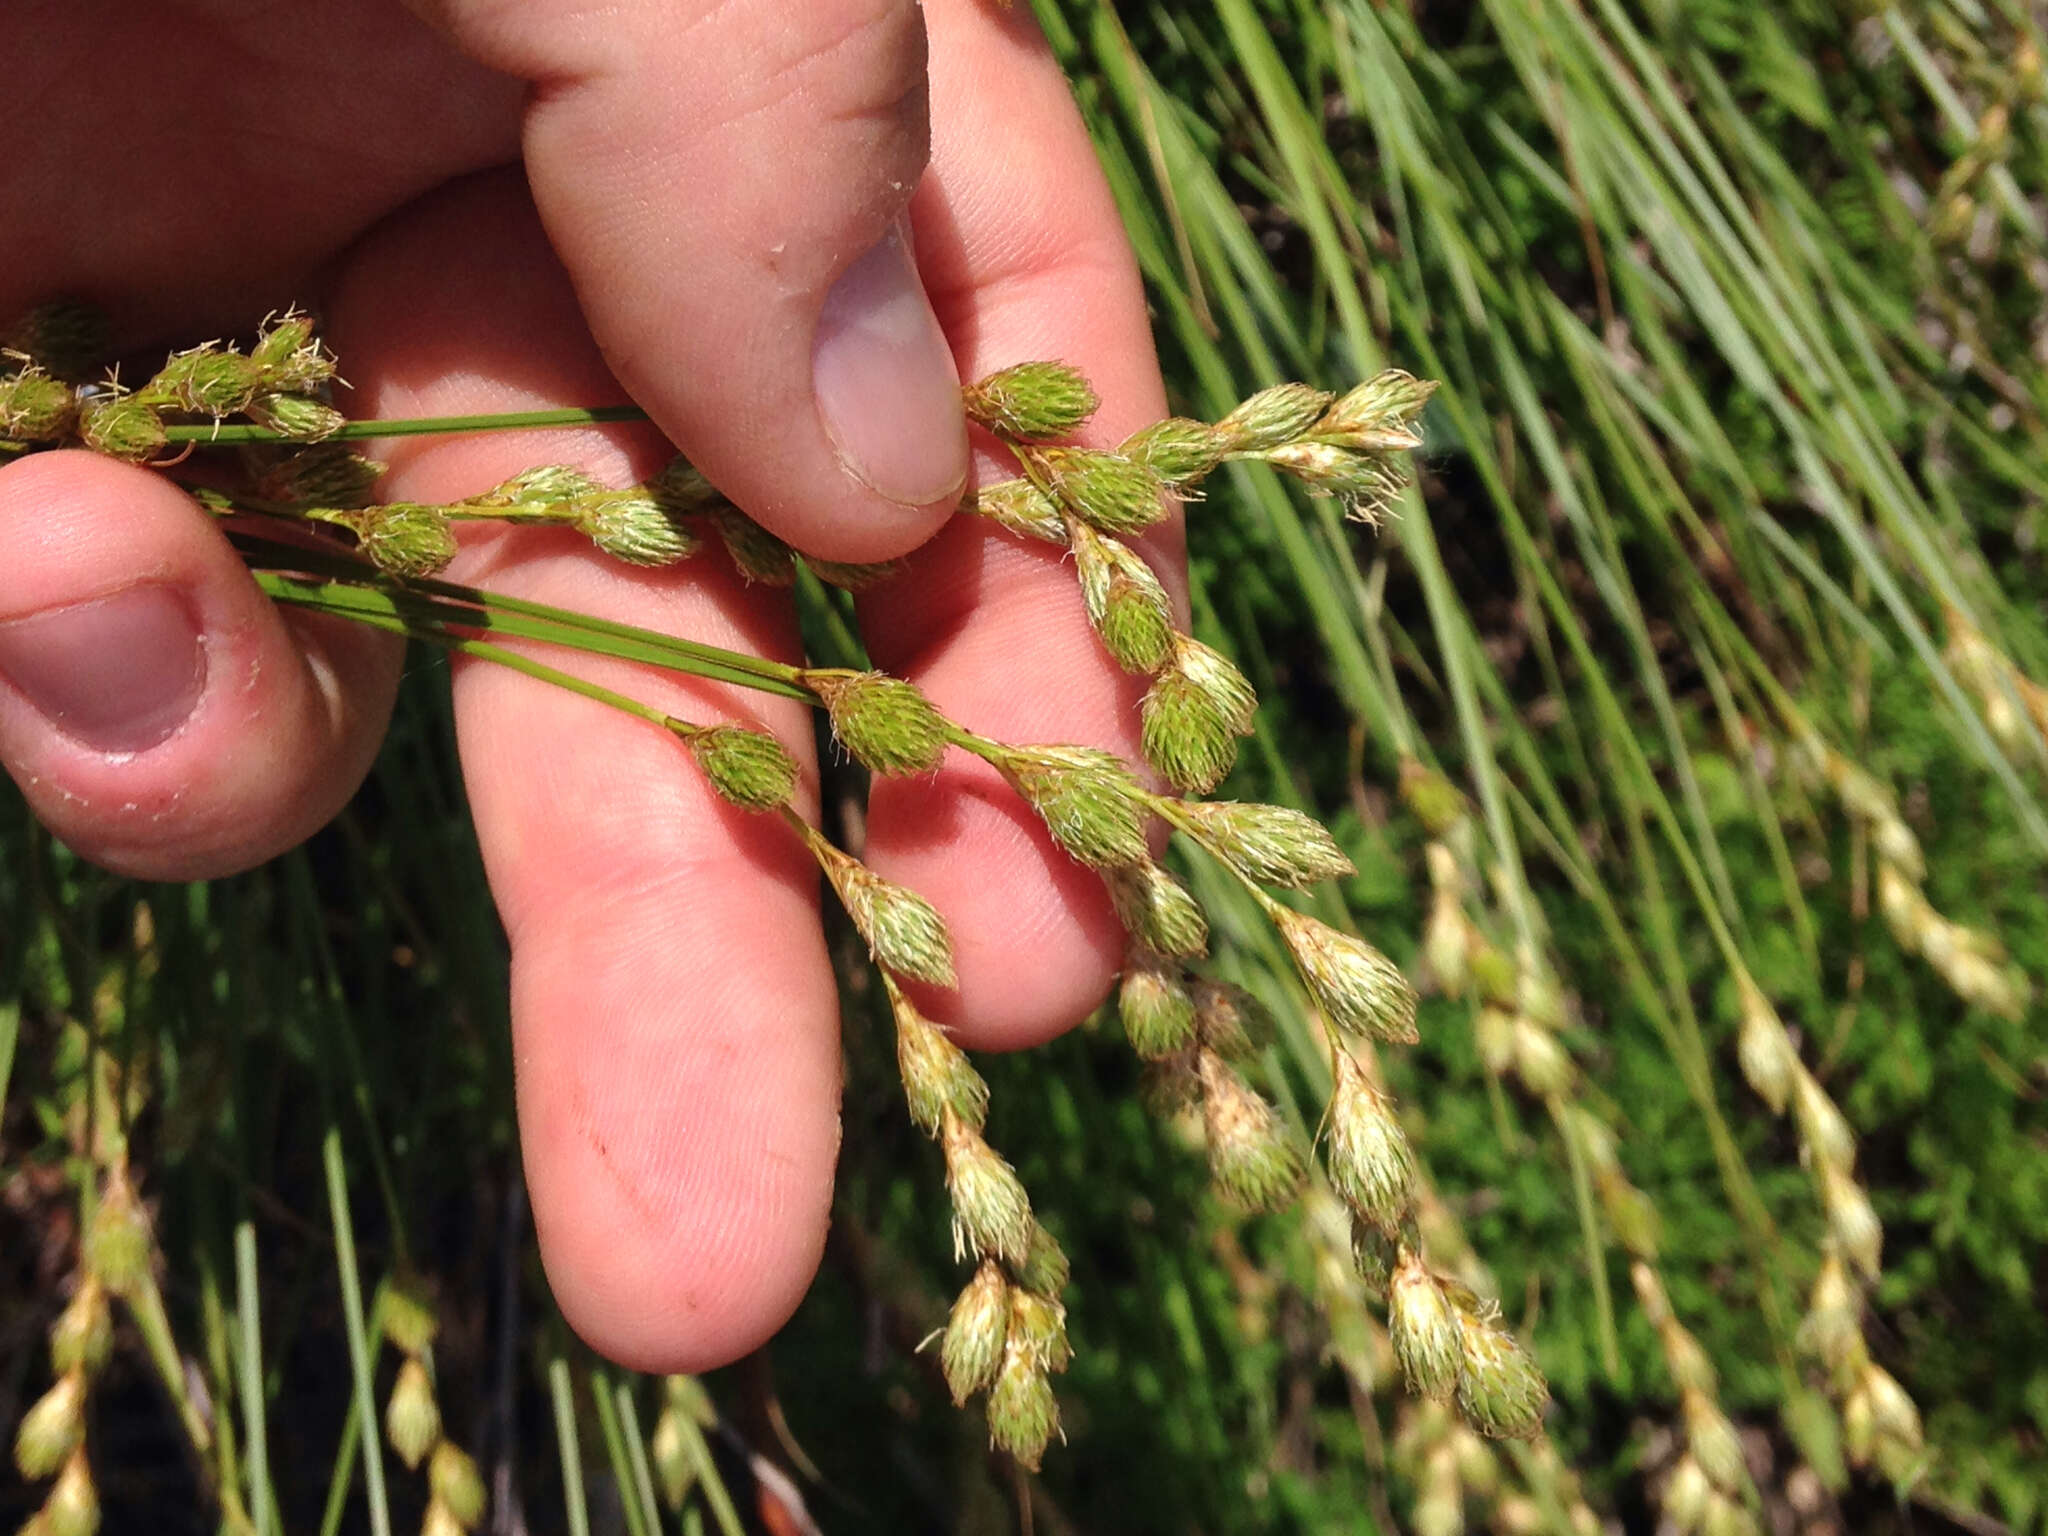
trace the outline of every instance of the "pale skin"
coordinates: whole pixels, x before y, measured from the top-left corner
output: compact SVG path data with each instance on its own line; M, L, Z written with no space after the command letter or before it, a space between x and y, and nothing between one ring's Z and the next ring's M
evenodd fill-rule
M846 561L908 556L906 576L862 599L873 655L973 729L1010 741L1085 741L1135 756L1135 687L1102 658L1060 557L948 514L971 460L945 353L963 378L1034 357L1082 365L1105 401L1085 440L1109 444L1165 410L1135 266L1066 86L1027 17L984 0L673 0L580 10L569 3L163 0L90 7L35 0L12 17L11 92L22 110L93 130L23 134L0 170L0 317L60 292L94 298L139 349L229 334L290 301L316 306L364 417L638 400L659 427L386 444L390 497L457 498L538 462L576 462L619 484L684 449L757 518L801 548ZM519 1114L533 1209L550 1282L569 1319L597 1349L644 1370L703 1369L760 1344L795 1308L820 1258L838 1133L839 1032L813 868L785 827L717 803L680 745L645 725L483 664L457 665L454 691L467 788L511 952ZM272 610L205 515L147 470L54 452L0 467L0 752L39 817L86 858L145 878L199 878L250 867L331 818L366 772L398 685L399 649L382 636ZM923 1000L973 1048L1021 1047L1055 1035L1095 1006L1117 967L1121 936L1095 879L1062 856L987 769L953 757L935 779L878 785L866 818L871 865L931 898L953 927L961 987ZM717 555L653 576L610 563L571 537L527 530L470 537L452 575L496 589L793 660L787 599L740 583ZM805 713L781 701L576 658L585 674L696 721L753 720L809 759ZM931 323L886 250L839 292L840 313L882 328L827 357L817 336L827 292L907 212ZM1178 529L1149 545L1171 580Z

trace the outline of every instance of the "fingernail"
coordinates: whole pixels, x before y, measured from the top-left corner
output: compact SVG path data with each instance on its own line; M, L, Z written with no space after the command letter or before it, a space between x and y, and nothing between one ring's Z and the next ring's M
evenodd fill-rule
M0 675L61 731L88 748L111 753L136 753L164 742L190 716L205 683L206 659L196 619L183 595L163 586L141 585L105 597L51 609L0 624Z
M845 270L827 295L813 344L814 390L821 417L843 465L853 477L883 497L906 506L923 507L958 496L968 469L968 447L958 376L952 354L919 278L904 226L900 219L883 239Z

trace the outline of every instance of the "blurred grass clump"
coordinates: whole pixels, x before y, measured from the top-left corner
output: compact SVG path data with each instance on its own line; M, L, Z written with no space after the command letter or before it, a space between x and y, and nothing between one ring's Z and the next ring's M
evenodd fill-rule
M97 1518L109 1530L737 1530L783 1466L824 1529L1058 1531L2048 1530L2048 1052L2033 991L2048 974L2048 635L2039 612L2048 409L2048 138L2040 16L2017 0L1749 4L1547 0L1411 7L1360 0L1218 0L1211 6L1041 0L1146 266L1176 410L1207 418L1282 378L1341 386L1392 363L1434 380L1421 485L1373 542L1257 465L1232 465L1189 510L1198 630L1247 670L1269 705L1226 793L1320 812L1358 871L1310 910L1374 936L1424 987L1420 1046L1381 1067L1427 1172L1419 1225L1433 1263L1499 1303L1552 1381L1547 1440L1493 1447L1400 1388L1406 1360L1366 1304L1333 1199L1246 1219L1209 1195L1196 1127L1148 1113L1129 1054L1102 1028L988 1067L1004 1145L1073 1263L1065 1448L1014 1480L917 1350L957 1286L929 1150L900 1114L886 1007L842 933L849 1063L840 1190L824 1279L773 1350L705 1382L642 1382L584 1355L550 1312L520 1200L500 942L466 826L443 696L417 677L369 787L338 825L272 868L199 888L138 888L79 865L9 802L0 813L0 1421L37 1423L36 1486L0 1486L0 1521ZM1229 973L1279 1017L1265 1079L1306 1134L1331 1083L1288 960L1241 890L1191 865ZM812 605L824 660L839 612ZM69 1471L89 1422L92 1483Z

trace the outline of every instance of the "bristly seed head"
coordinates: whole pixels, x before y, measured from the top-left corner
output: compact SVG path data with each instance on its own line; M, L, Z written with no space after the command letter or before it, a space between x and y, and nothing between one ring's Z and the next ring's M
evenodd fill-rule
M940 1135L945 1158L947 1183L953 1207L956 1255L966 1251L1016 1267L1029 1257L1034 1221L1028 1196L1011 1166L968 1123L955 1114L943 1114Z
M1028 1352L1046 1369L1053 1372L1065 1371L1072 1355L1065 1324L1065 1309L1058 1301L1023 1287L1016 1287L1009 1292L1010 1314L1008 1345Z
M807 840L847 913L879 965L907 977L950 988L956 981L949 934L937 911L917 893L875 875L871 870L813 833Z
M1103 535L1077 520L1070 524L1070 543L1075 554L1078 579L1088 616L1110 654L1127 671L1149 675L1165 665L1171 656L1173 637L1171 606L1165 590L1142 556L1119 540Z
M447 516L440 508L416 502L391 502L354 509L307 509L306 517L348 528L356 537L359 551L383 572L403 578L430 577L445 568L457 551L457 541Z
M1312 435L1318 440L1366 453L1408 452L1423 446L1412 427L1438 386L1435 381L1419 380L1402 370L1389 368L1360 383L1334 403L1314 425Z
M1035 441L1056 440L1070 435L1092 415L1100 402L1094 390L1077 370L1063 363L1043 361L1020 364L988 375L963 389L963 401L968 417L982 427L1006 437Z
M682 732L691 752L717 794L730 803L752 810L767 810L788 804L797 784L798 768L794 759L776 738L764 732L732 725L690 728Z
M947 725L944 718L914 684L876 672L817 670L805 672L803 681L828 709L835 734L853 758L874 773L893 777L926 772L937 767L947 744Z
M1209 424L1186 418L1169 418L1150 425L1126 439L1118 451L1151 470L1169 485L1181 489L1209 475L1233 447L1228 436Z
M1191 959L1207 952L1208 922L1192 894L1165 869L1146 858L1135 863L1103 871L1105 884L1117 914L1133 940L1161 956Z
M1333 402L1333 395L1301 383L1288 383L1262 390L1251 396L1216 423L1216 431L1228 439L1233 451L1262 453L1298 439L1322 418Z
M99 1281L110 1294L124 1297L132 1294L149 1276L151 1248L150 1224L124 1165L116 1167L107 1174L96 1209L82 1239L82 1255L85 1271Z
M1415 1028L1416 996L1397 966L1369 944L1291 908L1276 905L1271 914L1314 1000L1338 1031L1363 1034L1392 1043L1412 1043L1419 1038Z
M1232 1062L1247 1059L1273 1035L1273 1020L1259 999L1241 986L1208 978L1195 978L1190 988L1196 1012L1196 1027L1202 1044Z
M31 1406L19 1424L14 1443L14 1461L24 1480L38 1481L54 1473L83 1441L85 1425L86 1376L82 1368L75 1368L60 1375L55 1383Z
M1212 1177L1219 1191L1231 1202L1250 1212L1280 1209L1295 1197L1306 1178L1306 1165L1300 1149L1277 1112L1218 1053L1203 1048L1197 1052L1196 1068L1201 1087L1203 1115Z
M1398 1231L1411 1203L1415 1166L1409 1140L1395 1115L1390 1100L1375 1087L1350 1052L1341 1049L1336 1052L1335 1080L1329 1110L1327 1163L1335 1190L1359 1215L1390 1233Z
M1462 1358L1462 1342L1457 1313L1441 1283L1411 1251L1400 1248L1387 1283L1387 1311L1389 1334L1395 1356L1411 1393L1430 1401L1448 1401L1456 1389Z
M1229 802L1184 802L1170 812L1178 825L1215 855L1259 883L1289 888L1301 888L1355 872L1353 864L1318 821L1294 809L1264 804Z
M1148 797L1124 763L1112 753L1091 748L1068 746L1005 748L995 764L1044 822L1056 841L1075 859L1092 867L1109 869L1137 863L1150 855L1145 836Z
M1012 1266L1012 1273L1017 1284L1041 1296L1056 1299L1065 1288L1069 1277L1069 1261L1059 1243L1045 1227L1034 1219L1026 1255L1022 1263Z
M1457 1403L1467 1423L1487 1436L1527 1439L1539 1432L1550 1394L1542 1374L1522 1344L1491 1318L1461 1308L1458 1319L1462 1357L1457 1390Z
M1240 671L1218 653L1185 635L1176 634L1170 661L1145 696L1141 710L1142 746L1146 759L1183 793L1206 794L1228 773L1236 758L1236 738L1250 734L1257 705L1256 695Z
M441 1421L431 1384L423 1364L417 1357L408 1357L402 1364L387 1405L385 1427L388 1441L409 1470L416 1470L440 1436Z
M1045 1366L1022 1347L1007 1347L988 1400L987 1415L992 1444L1030 1471L1037 1471L1046 1448L1059 1426L1058 1407Z
M942 1370L956 1408L994 1383L1001 1364L1010 1326L1010 1287L998 1263L985 1259L956 1299L944 1331L940 1354Z
M1115 452L1061 447L1035 447L1022 450L1029 463L1054 489L1068 513L1107 534L1137 533L1165 519L1164 483L1152 470Z
M967 493L962 502L961 511L987 518L1005 529L1022 537L1063 546L1068 542L1069 520L1055 501L1027 479L1018 478L987 485Z
M1119 1011L1125 1033L1134 1052L1144 1060L1160 1060L1186 1050L1196 1039L1196 1008L1178 963L1154 953L1148 945L1138 944L1129 948L1119 990Z
M989 1089L959 1046L937 1024L923 1015L885 974L885 981L896 1021L898 1062L911 1120L929 1134L937 1137L948 1114L977 1132L985 1123Z

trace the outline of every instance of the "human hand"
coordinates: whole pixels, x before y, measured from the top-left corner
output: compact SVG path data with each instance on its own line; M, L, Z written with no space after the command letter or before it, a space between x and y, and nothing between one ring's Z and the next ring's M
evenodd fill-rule
M1164 409L1133 262L1063 81L1025 19L977 0L897 0L642 4L605 10L441 0L425 22L374 0L312 0L283 12L214 0L77 8L36 0L16 20L15 96L92 132L36 134L0 168L0 316L63 292L98 301L136 349L230 331L291 300L315 305L355 387L351 415L418 415L603 402L624 385L660 427L395 444L386 494L429 501L471 494L532 463L574 461L619 484L658 468L672 439L745 509L801 549L848 561L912 554L904 576L863 595L863 627L878 665L914 679L956 720L1002 740L1086 740L1136 757L1134 691L1102 656L1057 554L947 515L969 459L946 342L962 376L1041 356L1082 365L1104 397L1093 440L1111 442ZM717 802L672 738L489 667L458 666L454 688L469 795L510 942L521 1126L542 1253L563 1311L595 1347L647 1370L695 1369L739 1354L782 1323L817 1265L837 1141L836 993L817 922L815 869L780 827ZM0 754L42 820L87 858L151 879L212 876L268 858L331 817L364 773L395 689L398 648L368 632L271 609L204 513L147 470L54 452L0 468ZM1032 1044L1084 1015L1116 969L1122 936L1094 877L1071 863L984 765L950 760L933 780L878 782L867 815L867 861L933 900L953 928L960 989L929 1006L975 1047ZM787 605L708 561L654 575L609 564L571 536L516 529L467 542L454 574L495 589L763 653L795 656ZM592 661L588 674L693 720L753 719L805 756L810 724L798 707ZM929 310L890 231L908 205ZM1169 571L1178 555L1171 526L1150 548Z

